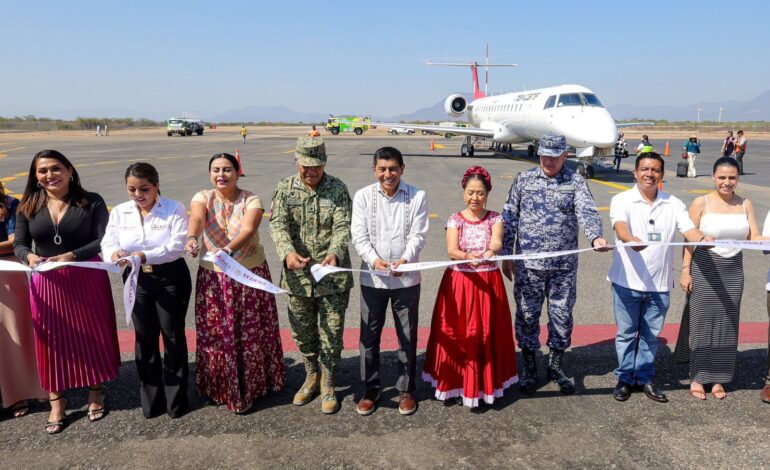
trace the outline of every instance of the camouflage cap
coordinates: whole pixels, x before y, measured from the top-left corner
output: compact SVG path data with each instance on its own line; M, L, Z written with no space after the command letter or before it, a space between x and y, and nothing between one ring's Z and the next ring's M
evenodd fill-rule
M541 156L554 157L560 157L566 150L567 145L565 136L561 135L547 134L541 137L539 144L537 153Z
M295 154L295 157L298 163L303 166L318 166L325 165L327 161L324 140L320 137L309 137L305 136L297 139Z

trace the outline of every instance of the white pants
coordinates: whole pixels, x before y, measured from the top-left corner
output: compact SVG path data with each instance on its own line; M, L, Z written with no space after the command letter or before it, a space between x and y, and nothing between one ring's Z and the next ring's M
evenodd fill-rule
M688 157L687 160L688 164L688 168L687 175L688 178L693 178L697 176L696 170L695 167L695 163L697 154L693 152L689 152L687 153Z

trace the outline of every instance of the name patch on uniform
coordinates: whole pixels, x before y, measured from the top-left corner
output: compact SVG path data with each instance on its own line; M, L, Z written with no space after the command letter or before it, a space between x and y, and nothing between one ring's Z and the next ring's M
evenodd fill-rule
M558 187L558 191L561 192L573 192L576 190L575 189L574 185L570 184L568 185L563 185Z
M322 208L329 208L333 207L333 203L332 200L328 199L319 199L319 207Z

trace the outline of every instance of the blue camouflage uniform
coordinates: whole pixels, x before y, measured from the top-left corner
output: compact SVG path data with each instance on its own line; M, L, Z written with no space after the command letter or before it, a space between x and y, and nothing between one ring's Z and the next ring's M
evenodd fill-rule
M602 221L585 178L564 166L558 174L550 178L538 167L518 174L512 185L502 212L505 228L502 254L547 252L578 249L578 224L582 227L589 242L603 237ZM572 312L575 303L578 259L577 254L553 258L516 261L514 296L517 309L515 326L517 339L522 349L532 351L540 349L539 331L540 327L539 320L544 300L548 299L548 345L551 349L564 350L570 346L573 326Z

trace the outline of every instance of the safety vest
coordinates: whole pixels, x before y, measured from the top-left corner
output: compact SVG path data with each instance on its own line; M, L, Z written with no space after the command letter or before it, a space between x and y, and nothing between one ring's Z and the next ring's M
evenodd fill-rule
M311 137L318 137L320 136L320 132L316 130L311 130L308 135Z
M654 152L654 150L653 146L649 145L645 145L647 146L643 146L637 154L637 156L643 153Z

